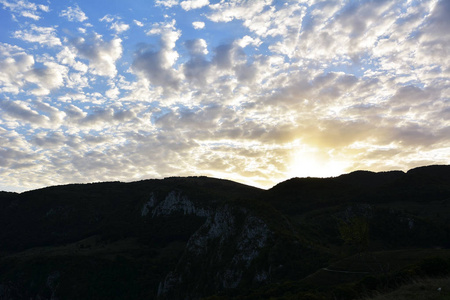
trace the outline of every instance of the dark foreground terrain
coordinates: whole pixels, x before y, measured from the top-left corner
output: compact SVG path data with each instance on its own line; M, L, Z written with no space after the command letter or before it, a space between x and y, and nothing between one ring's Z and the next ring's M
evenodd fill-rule
M450 166L430 166L411 170L406 173L400 171L377 173L359 171L333 178L295 178L281 183L269 190L263 190L229 181L204 177L172 178L125 183L115 182L58 186L16 194L0 192L0 300L14 299L356 299L382 293L392 293L417 278L450 276Z

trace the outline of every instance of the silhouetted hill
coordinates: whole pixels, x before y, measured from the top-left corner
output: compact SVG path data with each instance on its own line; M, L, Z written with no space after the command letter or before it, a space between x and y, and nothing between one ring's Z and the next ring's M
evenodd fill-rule
M203 177L174 177L158 180L146 180L128 183L114 182L62 185L21 193L0 192L0 299L199 299L205 297L218 299L352 299L380 286L369 286L366 275L381 280L422 274L420 260L429 256L438 256L445 261L450 255L445 249L450 246L450 166L428 166L407 171L375 172L358 171L332 178L294 178L278 184L267 191L226 180Z
M426 176L431 178L435 178L441 180L450 180L450 165L432 165L428 166L418 167L408 171L407 174L412 175L417 175Z
M377 173L368 171L356 171L351 173L340 176L336 178L337 181L348 184L354 186L358 188L370 188L381 187L389 184L397 180L402 177L405 173L401 171L397 171L381 172Z

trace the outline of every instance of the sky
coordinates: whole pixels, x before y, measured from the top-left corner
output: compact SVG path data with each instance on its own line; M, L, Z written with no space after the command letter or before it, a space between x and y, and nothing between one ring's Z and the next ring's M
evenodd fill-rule
M0 0L0 190L21 191L52 185L106 181L128 181L175 176L213 176L265 188L293 177L330 177L357 170L381 171L410 169L418 166L450 163L450 0L349 0L345 1L217 0L78 0Z

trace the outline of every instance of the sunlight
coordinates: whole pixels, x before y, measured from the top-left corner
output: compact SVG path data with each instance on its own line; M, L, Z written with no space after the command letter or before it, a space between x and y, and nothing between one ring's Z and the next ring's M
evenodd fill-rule
M349 167L349 162L339 159L333 155L333 151L325 152L319 150L319 149L302 146L300 149L295 150L291 158L291 164L288 173L290 177L331 177L338 176L347 172L347 167Z

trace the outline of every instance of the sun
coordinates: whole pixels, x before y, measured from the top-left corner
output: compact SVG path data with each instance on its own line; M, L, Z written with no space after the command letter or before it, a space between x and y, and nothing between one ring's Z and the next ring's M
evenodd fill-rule
M288 171L290 177L331 177L338 176L345 173L350 164L348 161L340 159L335 155L333 150L327 151L323 151L319 149L310 147L303 146L293 152L293 153Z

